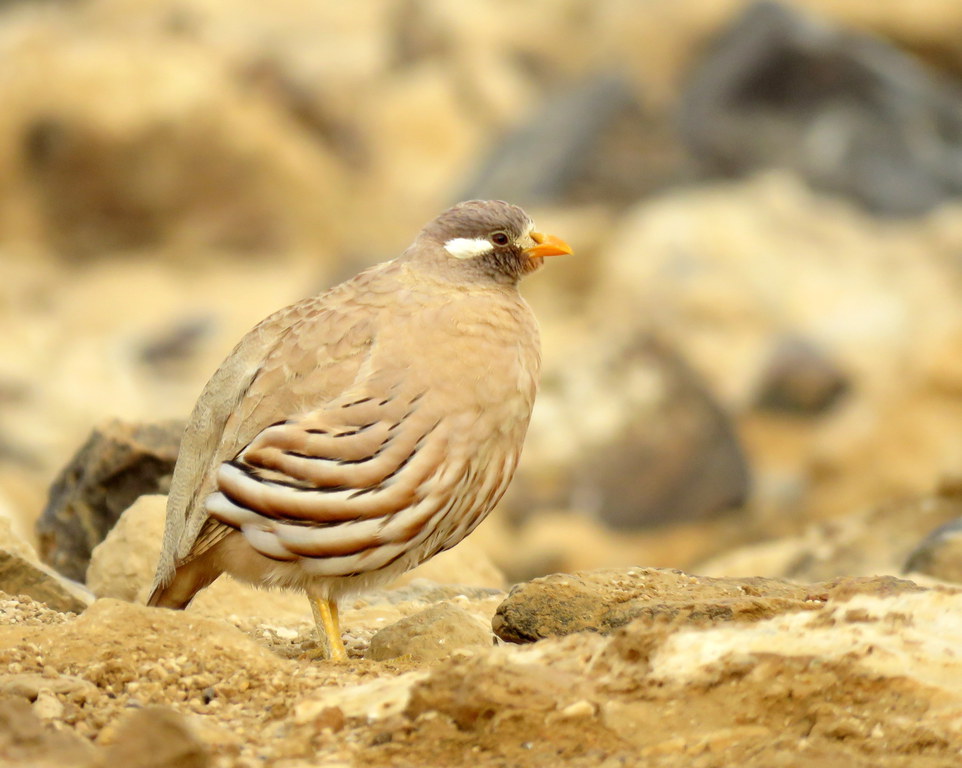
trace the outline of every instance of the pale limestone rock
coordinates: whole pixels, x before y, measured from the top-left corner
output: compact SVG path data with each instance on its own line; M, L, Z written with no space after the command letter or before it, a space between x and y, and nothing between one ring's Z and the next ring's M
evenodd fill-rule
M16 528L12 519L0 513L0 548L29 562L38 563L37 553Z
M60 718L63 714L64 710L64 706L49 688L41 688L33 704L33 710L36 715L44 720L54 720Z
M450 602L442 602L425 609L378 631L371 639L367 657L380 661L404 656L419 662L431 662L448 656L457 651L464 649L490 646L493 641L490 625L480 621L469 612Z
M373 721L391 717L400 714L408 704L413 685L429 676L426 671L414 671L393 677L389 677L336 690L324 691L322 698L307 698L297 703L294 708L294 721L300 723L310 722L324 710L331 707L337 707L348 717L363 717Z
M93 595L82 585L65 578L52 569L32 558L26 558L0 547L0 590L12 596L25 595L44 604L57 611L81 613L93 599Z
M417 614L441 604L449 604L455 606L457 610L468 615L475 625L485 628L490 638L491 621L497 607L504 597L504 592L494 589L439 584L425 579L417 579L402 587L377 590L361 594L352 600L344 601L341 606L342 632L347 648L358 655L367 655L373 637L380 632Z
M92 552L90 565L87 572L87 586L99 597L108 597L133 601L152 583L163 537L166 502L166 496L156 495L146 495L140 497L125 511L104 540Z
M820 611L788 613L754 625L725 624L702 632L679 632L669 637L650 659L652 677L657 680L671 680L674 684L691 682L713 674L712 666L724 659L729 661L771 653L787 657L814 656L824 661L850 657L866 670L893 679L905 675L921 686L940 690L948 695L942 705L962 706L962 660L957 659L956 650L962 642L962 623L958 610L962 602L960 590L933 589L887 596L862 594L840 603L827 603Z
M82 701L97 690L93 684L86 680L75 676L63 675L56 677L46 677L40 674L32 673L21 673L0 675L0 692L25 698L35 702L43 691L55 694L63 694Z
M943 569L927 569L924 556L912 561L912 553L930 531L962 517L962 494L957 487L948 484L936 494L891 502L830 520L813 523L798 535L736 548L702 561L694 568L700 575L717 577L760 576L789 578L808 582L844 576L864 576L881 574L900 575L908 569L951 581L953 553L949 550Z

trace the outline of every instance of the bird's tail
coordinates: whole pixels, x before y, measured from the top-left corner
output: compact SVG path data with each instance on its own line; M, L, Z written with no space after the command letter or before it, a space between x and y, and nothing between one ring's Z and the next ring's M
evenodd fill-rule
M186 608L197 592L211 584L221 574L221 570L212 564L213 557L205 557L206 553L177 566L172 577L168 583L160 583L155 586L146 602L148 606L182 609Z

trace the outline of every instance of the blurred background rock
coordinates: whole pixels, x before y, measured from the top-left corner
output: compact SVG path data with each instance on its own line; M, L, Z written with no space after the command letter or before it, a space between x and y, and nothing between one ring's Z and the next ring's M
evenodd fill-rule
M842 0L752 4L741 0L526 0L522 2L399 0L369 4L295 0L74 0L0 4L0 493L0 513L30 542L56 477L58 499L76 486L66 465L95 428L117 418L134 425L184 418L209 375L245 330L273 310L399 252L422 224L456 199L479 196L511 199L573 244L578 255L550 266L524 285L544 329L545 378L519 475L501 509L476 536L511 581L557 570L633 564L693 568L709 560L720 575L726 550L782 537L798 563L800 543L824 540L839 517L882 526L962 470L962 9L957 0L923 0L901 4ZM923 523L931 529L955 517L958 505L936 503ZM875 564L858 561L861 570L894 568L891 547ZM96 541L84 539L82 560L65 568L77 576ZM49 526L44 528L45 558L56 563ZM98 507L116 519L117 496ZM163 490L162 478L152 478L141 492Z

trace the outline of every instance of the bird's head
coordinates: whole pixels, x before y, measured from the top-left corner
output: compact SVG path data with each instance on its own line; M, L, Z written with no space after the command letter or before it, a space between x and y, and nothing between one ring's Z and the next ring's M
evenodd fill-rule
M572 253L571 248L559 238L538 232L529 216L521 208L502 201L474 201L460 203L442 213L422 230L414 246L414 251L427 265L454 279L515 284L523 277L541 267L545 257Z

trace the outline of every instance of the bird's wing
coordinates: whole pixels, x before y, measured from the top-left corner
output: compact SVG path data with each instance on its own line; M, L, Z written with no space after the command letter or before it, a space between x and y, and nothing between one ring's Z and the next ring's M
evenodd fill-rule
M341 575L379 569L417 545L434 527L428 523L450 512L450 505L459 502L452 490L463 482L468 463L449 456L445 427L422 402L423 392L408 388L403 375L380 395L368 394L367 379L360 386L324 407L263 429L234 459L222 463L216 473L216 490L206 501L211 517L242 531L250 544L261 553L276 560L315 559L312 569L317 575Z
M210 525L203 501L214 488L216 467L232 458L266 427L326 401L332 400L352 385L374 340L377 314L343 300L343 290L299 302L268 317L245 336L211 378L197 402L184 435L171 484L163 549L155 583L163 584L172 579L175 567L215 543L226 531Z

